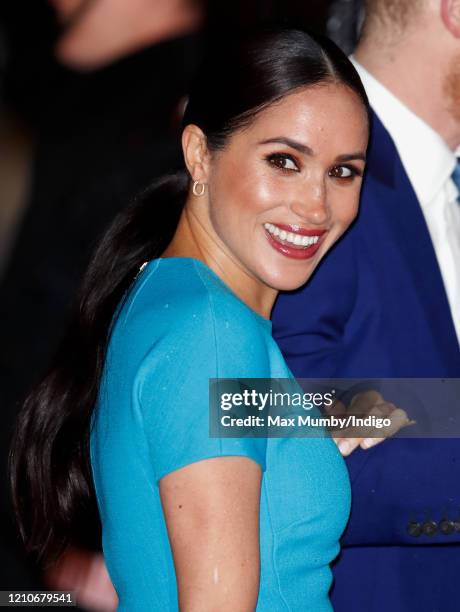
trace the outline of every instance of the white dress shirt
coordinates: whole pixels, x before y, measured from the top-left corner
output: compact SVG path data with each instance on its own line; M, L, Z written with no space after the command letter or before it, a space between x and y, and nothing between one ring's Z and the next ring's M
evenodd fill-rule
M352 57L353 62L361 78L373 109L392 138L409 179L417 197L426 221L441 272L456 331L457 337L460 344L460 204L457 200L459 193L451 175L457 163L457 155L460 155L460 147L454 153L437 132L416 115L379 82Z

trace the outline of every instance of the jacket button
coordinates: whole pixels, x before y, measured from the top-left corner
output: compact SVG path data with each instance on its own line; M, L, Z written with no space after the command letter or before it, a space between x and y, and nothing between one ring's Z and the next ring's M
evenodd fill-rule
M437 524L434 520L429 520L422 524L422 531L424 535L431 536L435 535L435 534L437 530Z
M422 526L419 522L412 521L408 523L407 527L407 531L409 535L413 537L417 537L421 535L422 531Z
M445 535L449 535L454 532L455 528L454 522L446 519L443 519L439 524L439 528L441 532Z

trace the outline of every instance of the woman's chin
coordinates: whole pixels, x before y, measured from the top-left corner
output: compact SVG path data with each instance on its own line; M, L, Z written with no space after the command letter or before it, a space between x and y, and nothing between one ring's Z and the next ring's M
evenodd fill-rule
M302 287L308 282L308 279L304 279L303 281L299 282L285 282L278 286L278 291L294 291L301 288Z
M271 287L277 291L292 291L296 290L300 288L307 283L311 275L311 274L306 275L305 273L301 275L295 274L290 275L286 274L273 275L273 274L266 275L264 280L267 285Z

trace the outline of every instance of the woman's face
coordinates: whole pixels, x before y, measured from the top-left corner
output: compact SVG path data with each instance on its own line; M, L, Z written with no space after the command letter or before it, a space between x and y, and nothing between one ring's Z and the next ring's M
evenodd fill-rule
M293 93L259 114L250 126L233 134L224 150L213 153L207 179L210 222L222 246L245 272L265 285L278 290L291 290L303 285L309 278L323 256L348 227L357 214L368 135L368 126L365 108L357 95L344 85L324 84Z

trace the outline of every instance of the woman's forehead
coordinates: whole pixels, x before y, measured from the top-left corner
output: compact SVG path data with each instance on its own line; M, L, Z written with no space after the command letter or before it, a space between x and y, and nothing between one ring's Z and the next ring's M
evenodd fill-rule
M241 138L254 143L280 136L298 140L306 137L310 139L325 136L340 136L345 140L351 140L355 143L366 142L368 135L367 112L358 95L349 88L339 83L329 83L303 88L291 93L280 99L258 113L254 119L240 134Z

